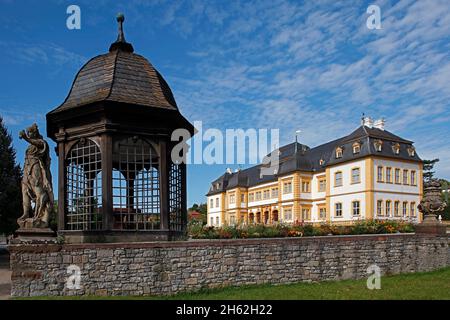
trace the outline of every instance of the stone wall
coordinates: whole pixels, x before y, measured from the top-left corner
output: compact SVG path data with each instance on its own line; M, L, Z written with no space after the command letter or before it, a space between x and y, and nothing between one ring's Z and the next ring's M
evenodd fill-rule
M50 244L44 245L10 245L12 276L12 296L89 295L135 295L172 294L183 291L194 291L199 289L235 285L245 285L267 283L289 283L303 281L312 281L365 278L368 265L377 264L381 269L382 274L392 274L433 270L450 265L450 249L448 236L432 236L408 234L390 235L341 236L271 239L205 240L178 242L63 245ZM81 268L81 289L71 289L66 288L67 267L73 264Z

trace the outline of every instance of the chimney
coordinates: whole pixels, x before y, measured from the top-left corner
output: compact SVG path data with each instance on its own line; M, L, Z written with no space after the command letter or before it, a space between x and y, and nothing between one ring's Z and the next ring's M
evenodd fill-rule
M374 123L373 127L384 131L385 129L385 119L383 118L376 120Z
M363 117L362 120L362 125L371 128L373 127L374 123L373 119L370 117Z
M232 169L231 168L227 168L226 171L227 172L225 173L232 174Z

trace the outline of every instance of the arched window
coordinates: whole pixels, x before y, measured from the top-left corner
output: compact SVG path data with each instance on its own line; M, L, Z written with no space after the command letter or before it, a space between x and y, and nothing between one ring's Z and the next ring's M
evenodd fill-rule
M160 190L159 173L158 156L152 145L148 142L135 136L121 140L115 141L113 148L113 179L112 183L113 199L113 210L114 216L113 225L113 229L140 230L160 229Z
M101 209L102 203L102 186L101 163L101 156L100 149L95 142L89 139L80 139L70 150L66 158L66 206L65 211L66 217L65 222L67 230L98 230L102 229L102 213Z

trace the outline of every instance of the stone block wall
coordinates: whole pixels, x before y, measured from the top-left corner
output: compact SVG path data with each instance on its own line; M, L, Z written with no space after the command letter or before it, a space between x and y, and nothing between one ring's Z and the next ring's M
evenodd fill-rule
M440 236L405 234L389 235L336 236L322 237L267 239L203 240L176 242L59 245L55 244L25 245L10 245L12 277L12 296L100 295L149 295L170 294L207 288L268 283L277 284L298 282L366 278L368 265L377 264L381 269L382 274L393 274L432 270L450 266L450 248L448 235ZM68 265L77 265L81 272L81 289L67 289Z

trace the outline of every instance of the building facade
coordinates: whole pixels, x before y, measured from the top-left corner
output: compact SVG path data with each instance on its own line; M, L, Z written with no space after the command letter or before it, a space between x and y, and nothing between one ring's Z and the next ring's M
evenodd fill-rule
M346 136L313 148L297 143L290 144L273 151L278 153L279 162L276 166L260 165L234 172L228 171L213 182L207 195L208 225L213 226L259 223L267 224L282 223L312 223L351 224L358 220L371 219L393 219L420 222L421 218L417 208L422 196L422 161L417 154L412 142L399 137L384 129L384 120L374 121L367 117L362 120L362 125L350 134Z

